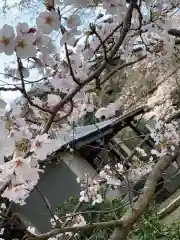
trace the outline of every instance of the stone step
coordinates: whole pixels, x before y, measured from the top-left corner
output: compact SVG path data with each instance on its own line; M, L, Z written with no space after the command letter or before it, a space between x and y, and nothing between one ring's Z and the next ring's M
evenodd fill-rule
M157 213L159 216L161 220L161 224L163 225L167 225L168 226L172 224L176 221L180 219L180 189L178 189L178 190L163 202L158 208ZM127 239L130 240L138 240L137 236L133 234ZM158 240L168 240L167 237L160 237L162 238L158 238Z
M176 210L171 213L161 220L161 222L163 225L167 225L167 226L171 225L175 222L180 220L180 205Z
M159 207L157 212L160 218L164 218L165 217L169 214L176 210L180 205L180 189L178 189L178 190L163 202Z

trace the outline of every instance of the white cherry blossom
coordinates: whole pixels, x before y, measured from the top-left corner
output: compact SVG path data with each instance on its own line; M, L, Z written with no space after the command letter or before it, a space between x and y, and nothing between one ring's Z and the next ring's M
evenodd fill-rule
M51 66L52 67L55 63L54 59L50 56L48 52L43 52L45 53L41 53L39 57L39 58L42 62L44 65L45 66Z
M36 47L33 45L36 39L34 34L28 33L30 34L27 34L23 36L17 36L16 39L16 53L18 57L23 59L29 57L35 57L36 55L36 51L37 53Z
M81 34L81 32L76 30L69 30L71 31L66 31L62 36L60 40L60 44L61 46L65 43L66 43L70 46L74 46L76 40L76 36Z
M29 25L25 22L21 23L18 23L16 27L17 36L23 36L28 33L28 32L30 29Z
M4 157L9 157L13 152L15 147L15 143L14 139L10 137L6 137L6 138L0 140L0 164L3 164L4 162Z
M15 47L15 34L13 29L11 25L5 24L0 31L0 53L4 52L7 55L12 55L14 51Z
M52 94L48 94L48 97L47 102L49 107L52 107L59 103L61 99L59 95Z
M33 167L31 164L31 157L27 158L26 159L21 157L16 157L14 161L15 161L15 171L14 169L15 174L22 182L31 181L33 178L33 181L37 182L39 178L39 172L44 172L37 167Z
M47 48L50 41L50 37L44 34L43 34L41 29L37 29L36 34L35 33L36 38L35 42L37 47L40 51L44 51L44 48Z
M76 216L75 217L74 222L76 222L72 225L75 227L82 226L86 225L86 221L84 217L82 215L78 215Z
M76 29L80 24L81 26L81 22L80 17L81 16L77 15L73 14L75 15L70 15L67 20L67 27L71 29Z
M57 140L50 139L48 138L48 134L41 134L43 135L38 135L32 142L31 146L30 151L35 153L35 154L39 159L40 160L45 160L47 156L48 155L52 154L54 151L58 150L58 144Z
M52 80L52 84L55 89L59 89L60 91L64 93L68 93L71 90L76 87L77 84L72 80L72 77L64 72L62 68L62 72L59 73L54 76Z
M43 33L48 34L49 34L54 30L58 30L60 27L60 22L58 13L52 10L51 12L47 11L40 13L40 14L36 20L37 27L41 29Z

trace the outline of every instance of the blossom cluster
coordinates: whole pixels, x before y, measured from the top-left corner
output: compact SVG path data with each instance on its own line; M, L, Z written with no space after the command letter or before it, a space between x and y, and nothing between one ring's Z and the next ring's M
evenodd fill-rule
M7 187L1 196L13 201L23 203L25 199L29 196L30 192L37 183L39 179L39 173L44 171L40 167L39 162L44 160L55 151L59 148L59 144L57 139L50 139L48 134L45 134L33 136L30 128L26 123L25 119L18 116L16 111L12 111L12 112L6 121L0 120L1 138L0 136L1 146L1 158L0 167L1 171L0 176L2 184L10 181L9 187ZM9 161L4 161L6 157Z
M101 192L101 186L100 181L93 178L87 174L86 174L84 179L79 179L78 177L77 182L79 182L80 183L81 189L79 201L82 202L91 202L93 206L94 205L97 203L101 203L103 200L103 198Z
M73 227L83 226L86 225L86 221L84 217L82 216L84 215L78 214L74 216L73 216L70 214L66 214L66 217L65 217L67 225ZM50 224L51 222L52 228L58 227L56 226L63 223L60 218L56 215L54 215L53 218L50 219ZM62 238L63 234L61 233L59 234L58 234L54 237L47 238L50 240L56 240L60 238ZM65 235L67 235L71 237L72 236L74 235L70 232L66 232ZM78 236L78 233L76 233L75 236Z
M165 123L162 121L158 121L156 124L155 129L151 131L151 136L155 143L155 149L153 149L151 150L151 154L156 155L154 156L160 157L167 154L174 155L176 148L179 144L180 143L179 130L178 122L172 121L174 122L169 123Z

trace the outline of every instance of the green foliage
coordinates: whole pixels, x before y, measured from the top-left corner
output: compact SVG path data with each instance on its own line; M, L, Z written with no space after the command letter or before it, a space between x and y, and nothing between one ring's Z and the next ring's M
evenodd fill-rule
M176 221L178 222L174 222L174 224L164 229L165 234L166 232L167 239L175 240L179 240L180 238L180 221Z
M110 201L106 200L104 203L93 206L89 204L83 204L80 210L81 212L85 212L81 215L83 215L87 223L99 222L103 222L107 221L114 220L121 217L123 214L125 210L122 203L121 199L117 198L112 201ZM101 230L99 229L93 229L95 230L85 231L87 232L82 232L79 237L80 240L84 240L90 237L91 237L91 240L102 240L107 239L110 234L112 231L112 229ZM75 207L78 203L78 197L73 195L70 199L63 204L58 206L57 211L57 215L61 215L61 213L71 213L74 209Z
M133 230L130 234L128 238L129 240L133 239L142 240L158 240L156 239L165 240L180 240L180 221L173 224L167 227L162 225L156 213L157 211L155 202L151 204L151 205L134 226ZM87 223L98 222L103 222L117 219L121 217L124 213L126 209L125 205L123 205L122 200L118 198L111 201L106 200L104 203L93 206L89 204L83 204L80 210L85 219ZM104 240L108 239L109 235L112 233L113 229L109 228L110 229L96 229L84 232L81 232L78 238L80 240L84 240L88 239L95 240ZM58 206L57 211L57 215L62 216L73 211L75 207L78 203L78 197L73 195L70 199L63 204Z
M179 240L180 238L180 220L179 222L175 222L171 225L170 226L166 226L162 225L156 213L156 205L154 204L152 204L149 208L141 217L139 221L135 226L133 231L129 237L129 240L131 239L146 240L158 240L156 239L163 240ZM133 239L132 237L133 235Z
M160 237L164 236L163 232L163 228L158 217L156 213L156 208L155 204L152 204L149 208L142 216L139 221L135 226L134 228L133 235L137 236L137 239L146 240L154 240L159 238Z

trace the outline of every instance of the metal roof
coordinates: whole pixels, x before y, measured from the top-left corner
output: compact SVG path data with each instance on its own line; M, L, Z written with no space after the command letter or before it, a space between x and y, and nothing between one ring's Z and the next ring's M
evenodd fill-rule
M91 125L75 127L75 128L70 130L65 133L60 135L58 138L58 139L60 142L60 146L63 147L63 146L71 143L71 142L80 140L85 137L90 135L96 132L98 132L103 135L104 129L114 123L118 118L114 118L109 120L108 120L97 123Z
M111 119L107 120L97 123L91 125L75 127L75 128L61 134L58 139L59 140L60 148L73 142L79 142L83 140L80 146L84 145L90 142L97 140L97 139L109 134L115 134L121 129L123 125L129 121L133 121L134 117L144 112L146 107L142 106L129 113L128 113L123 116L115 117Z

